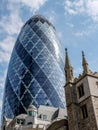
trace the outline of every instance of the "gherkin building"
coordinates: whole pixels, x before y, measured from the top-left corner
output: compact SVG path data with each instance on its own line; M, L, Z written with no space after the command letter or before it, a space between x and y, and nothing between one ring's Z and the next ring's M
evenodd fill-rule
M62 108L66 107L65 106L65 102L64 85L65 81L64 72L64 54L63 56L61 45L56 34L56 31L54 27L47 19L42 16L38 15L35 15L26 22L24 26L23 26L15 44L11 57L9 64L6 80L4 94L2 113L2 117L5 116L9 118L12 118L22 113L26 113L26 110L30 104L35 105L37 108L40 105L52 106Z

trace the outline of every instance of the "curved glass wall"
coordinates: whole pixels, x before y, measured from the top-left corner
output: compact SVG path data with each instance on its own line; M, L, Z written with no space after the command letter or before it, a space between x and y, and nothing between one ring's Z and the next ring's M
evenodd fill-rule
M21 31L14 47L10 61L6 80L4 97L3 106L3 112L2 114L10 118L12 118L16 116L21 113L26 113L26 110L31 103L37 107L40 105L44 105L58 107L64 108L65 107L65 103L64 88L63 88L65 80L64 73L64 64L62 58L62 51L60 46L61 46L57 38L55 30L51 23L41 16L34 16L24 25Z

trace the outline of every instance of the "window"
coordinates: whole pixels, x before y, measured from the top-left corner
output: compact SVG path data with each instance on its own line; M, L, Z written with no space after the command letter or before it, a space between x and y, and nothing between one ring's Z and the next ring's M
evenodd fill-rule
M79 97L80 99L83 95L84 97L84 88L82 83L78 88Z
M24 120L21 120L21 124L23 125L24 124Z
M18 118L17 120L17 124L20 124L20 120Z
M30 111L28 112L29 116L32 116L32 111Z
M98 89L98 82L96 82L96 85Z
M24 124L24 120L22 119L17 119L17 124L22 124L20 125Z
M28 125L31 125L32 123L33 122L28 122Z
M86 104L82 106L81 107L82 115L83 119L87 118L88 116L87 108Z
M47 116L45 115L41 115L41 119L43 120L47 120Z
M30 111L28 112L29 116L34 116L35 117L36 116L36 112L32 111Z
M4 125L3 130L5 130L5 126Z

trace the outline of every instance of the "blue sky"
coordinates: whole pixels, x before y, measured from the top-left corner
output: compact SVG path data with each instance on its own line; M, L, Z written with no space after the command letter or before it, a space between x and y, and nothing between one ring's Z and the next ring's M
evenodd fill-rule
M87 59L91 70L93 71L97 71L98 73L98 65L97 67L98 61L98 0L15 0L1 0L0 3L0 112L1 114L2 99L3 95L4 85L8 65L11 53L17 37L19 33L21 28L26 21L35 14L40 14L45 16L54 25L57 31L58 36L63 48L68 48L69 54L71 60L72 66L73 64L75 76L82 72L81 53L82 50L84 50Z

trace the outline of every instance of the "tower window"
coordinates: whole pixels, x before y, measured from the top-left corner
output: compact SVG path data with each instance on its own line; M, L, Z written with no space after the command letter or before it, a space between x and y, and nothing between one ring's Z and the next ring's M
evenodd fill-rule
M32 111L29 111L28 114L30 116L34 116L35 117L36 116L36 112Z
M33 123L31 122L26 123L29 125L30 125Z
M81 107L82 115L83 119L87 118L88 116L87 108L86 104Z
M83 95L84 97L84 88L82 83L78 88L79 97L80 99Z
M42 113L41 118L43 120L47 120L47 115L43 115Z
M98 89L98 82L96 82L96 85Z
M20 119L17 119L17 124L24 124L24 120Z

